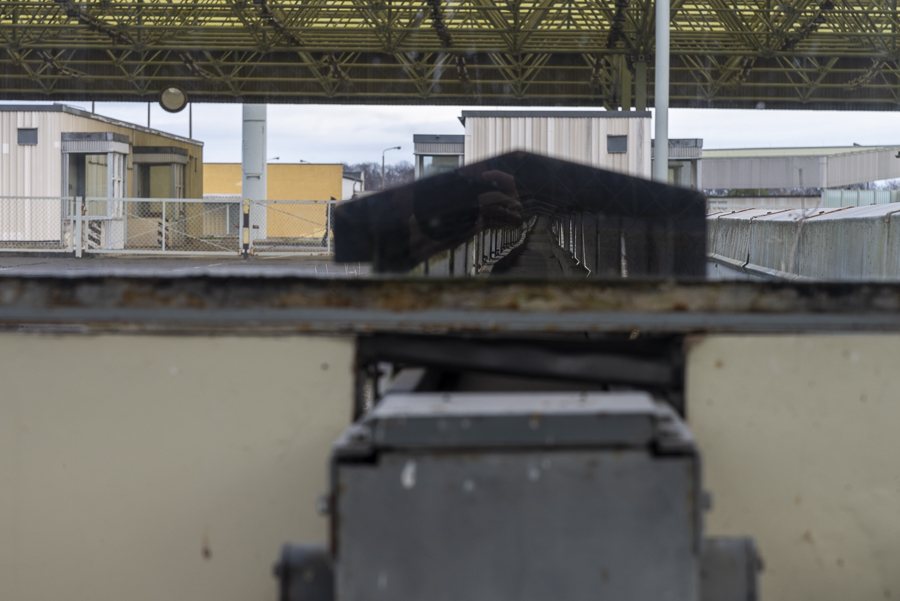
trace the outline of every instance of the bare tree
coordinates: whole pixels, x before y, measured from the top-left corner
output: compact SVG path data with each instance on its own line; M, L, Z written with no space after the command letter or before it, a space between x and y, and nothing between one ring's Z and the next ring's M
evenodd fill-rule
M385 184L386 188L396 187L413 181L414 177L414 166L406 160L395 164L386 165L385 170ZM365 173L366 191L377 191L381 190L382 175L380 163L370 162L369 163L347 164L342 165L345 171L360 171Z

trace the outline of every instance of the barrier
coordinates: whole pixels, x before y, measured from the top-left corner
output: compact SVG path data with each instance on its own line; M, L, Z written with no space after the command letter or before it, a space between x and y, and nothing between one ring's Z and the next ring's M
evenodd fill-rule
M762 211L756 210L711 215L707 217L709 235L707 252L710 259L742 270L747 273L773 279L801 280L805 279L843 281L890 280L900 279L900 203L855 207L829 208L813 210Z
M244 201L239 197L215 197L200 199L166 198L66 197L19 197L0 197L0 252L73 252L77 256L84 254L201 255L237 255L242 253L244 233L248 240L247 255L332 254L331 211L335 201L255 201L250 203L249 222L243 223L242 216Z

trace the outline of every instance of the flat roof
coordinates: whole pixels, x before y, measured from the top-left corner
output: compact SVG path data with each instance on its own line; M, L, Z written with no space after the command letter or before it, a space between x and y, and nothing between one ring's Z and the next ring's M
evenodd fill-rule
M649 118L652 114L648 111L617 111L595 110L571 111L557 111L539 110L535 111L525 110L480 110L476 111L462 111L462 115L459 119L464 124L467 117L477 118L487 117L504 118L529 117L536 118L554 117L563 118Z
M730 158L751 158L821 156L825 156L900 149L900 145L894 146L848 146L814 147L772 148L717 149L703 149L703 159Z
M419 134L414 134L413 139L414 143L451 143L464 144L465 140L465 136L462 134L443 135Z
M123 127L199 146L205 145L202 141L191 139L131 123L110 118L58 103L44 105L12 104L0 104L0 112L63 112L74 115L95 120L116 126Z

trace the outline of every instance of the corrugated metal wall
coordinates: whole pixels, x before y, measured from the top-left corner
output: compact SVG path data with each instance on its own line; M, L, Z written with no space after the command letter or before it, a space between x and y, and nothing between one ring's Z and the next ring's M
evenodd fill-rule
M522 150L648 178L651 174L650 131L650 117L640 117L594 118L590 117L466 117L465 162L470 163L515 150ZM628 136L628 150L624 153L607 154L607 136L623 136Z
M900 177L900 160L896 159L897 149L883 149L866 152L857 152L828 157L827 187L836 187Z
M822 187L829 185L822 180L826 157L810 156L809 157L731 158L702 158L703 170L702 187L706 189L736 189Z
M0 120L0 197L61 197L62 160L59 113L37 112L1 112ZM0 203L0 239L11 241L45 241L62 239L62 228L63 204L61 200L43 199L32 200L1 198ZM38 138L36 145L18 145L18 132L20 128L28 129L37 128Z
M415 143L414 148L414 152L417 154L458 154L463 152L463 145L454 142L440 143Z
M41 112L0 112L0 143L2 143L2 155L0 155L0 196L61 196L61 140L60 117L63 113ZM18 145L18 128L38 128L38 145Z

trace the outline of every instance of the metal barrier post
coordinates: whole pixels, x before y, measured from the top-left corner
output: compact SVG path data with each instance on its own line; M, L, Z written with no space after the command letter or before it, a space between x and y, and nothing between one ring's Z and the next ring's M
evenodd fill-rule
M242 230L243 234L242 245L242 255L244 259L249 259L250 233L250 203L249 199L244 199L243 204L243 215Z
M77 258L81 258L83 253L83 224L82 220L85 208L84 201L84 197L75 197L75 211L74 209L75 221L75 239L74 243L75 247L75 255Z
M163 199L162 203L162 214L161 229L162 233L161 242L161 250L166 251L167 226L166 219L166 203Z
M327 201L326 210L326 227L325 231L326 243L326 247L327 253L331 254L331 240L330 235L331 229L331 225L332 201Z

